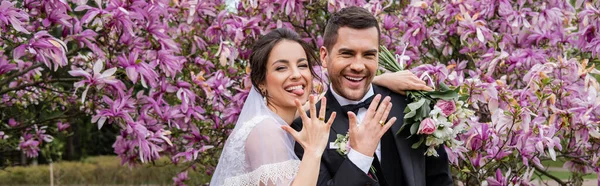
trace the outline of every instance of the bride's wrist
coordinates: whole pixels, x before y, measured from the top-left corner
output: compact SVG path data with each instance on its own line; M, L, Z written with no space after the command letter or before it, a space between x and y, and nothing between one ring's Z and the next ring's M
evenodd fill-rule
M303 156L303 158L310 157L320 159L322 157L323 153L323 151L309 149L305 149Z

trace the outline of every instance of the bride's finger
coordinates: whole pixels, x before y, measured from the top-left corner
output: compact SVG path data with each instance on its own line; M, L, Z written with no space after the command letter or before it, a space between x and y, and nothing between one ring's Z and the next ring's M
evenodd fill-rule
M315 99L314 95L310 95L309 99L310 109L310 116L311 118L315 119L317 118L316 111Z
M299 132L298 132L292 128L288 125L285 125L280 127L287 132L291 135L293 136L296 141L300 141Z
M335 118L337 114L335 113L337 112L332 112L332 114L330 116L329 120L327 122L327 126L330 127L332 126L330 125L332 125Z
M294 101L298 110L300 116L303 122L308 120L309 119L305 112L302 110L302 106L299 100L297 99L294 100Z
M322 97L321 100L321 105L319 115L318 114L319 119L324 119L326 114L326 103L327 101L325 97ZM325 121L323 120L322 120L320 121Z

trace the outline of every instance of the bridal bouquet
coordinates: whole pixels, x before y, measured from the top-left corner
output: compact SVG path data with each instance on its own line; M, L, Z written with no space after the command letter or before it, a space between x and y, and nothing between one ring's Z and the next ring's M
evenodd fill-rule
M449 87L443 83L434 84L432 79L427 73L423 73L420 78L428 78L434 86L434 91L406 91L406 95L413 100L404 110L404 123L400 131L404 130L406 127L410 127L410 137L416 136L420 138L418 142L411 146L415 149L424 144L427 148L425 155L430 156L438 156L436 149L439 145L443 144L450 148L453 148L462 145L461 141L456 140L456 136L460 133L466 131L467 126L466 119L473 115L474 111L468 109L464 102L459 100L458 89ZM410 59L409 57L404 55L406 46L401 55L393 55L385 46L381 46L381 50L379 54L379 64L384 68L389 71L395 72L404 70L404 61Z

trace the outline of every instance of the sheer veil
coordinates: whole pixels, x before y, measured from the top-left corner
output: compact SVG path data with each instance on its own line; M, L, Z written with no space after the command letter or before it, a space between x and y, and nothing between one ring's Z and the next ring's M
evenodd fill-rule
M300 161L294 152L294 138L280 127L288 124L268 108L263 98L254 87L252 87L243 107L240 115L233 130L225 144L216 169L210 184L211 186L232 185L259 185L259 183L266 185L289 185L295 176L299 165Z

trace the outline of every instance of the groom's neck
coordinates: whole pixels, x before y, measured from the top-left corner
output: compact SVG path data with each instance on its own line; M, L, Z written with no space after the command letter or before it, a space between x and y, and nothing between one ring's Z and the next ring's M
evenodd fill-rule
M357 103L365 100L373 95L374 95L373 86L372 84L369 84L369 86L363 94L357 99L350 99L345 96L342 94L340 94L341 91L336 90L332 84L331 84L328 86L332 88L331 89L333 95L340 104L341 105L351 104L355 104Z

